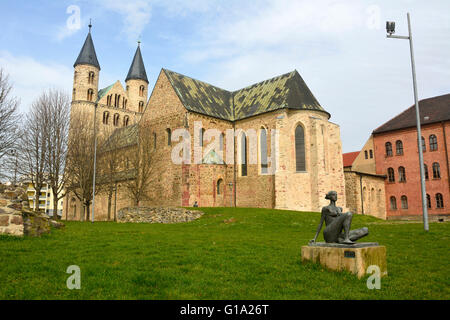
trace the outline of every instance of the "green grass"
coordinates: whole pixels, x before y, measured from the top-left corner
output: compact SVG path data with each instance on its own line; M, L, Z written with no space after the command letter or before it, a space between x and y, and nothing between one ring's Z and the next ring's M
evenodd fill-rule
M421 223L392 223L365 216L354 216L352 228L368 226L371 234L362 241L376 241L387 247L388 277L381 279L381 290L368 290L365 278L358 280L356 276L346 272L333 272L312 263L301 263L301 246L306 244L314 235L319 218L319 213L304 213L263 209L201 208L206 214L200 219L191 223L171 225L149 224L131 224L67 222L65 230L53 230L51 234L36 238L17 238L0 236L0 299L450 299L449 223L431 223L429 232L425 233ZM69 265L78 265L81 269L81 290L68 290L65 282L70 275L65 272ZM231 219L235 222L224 223Z

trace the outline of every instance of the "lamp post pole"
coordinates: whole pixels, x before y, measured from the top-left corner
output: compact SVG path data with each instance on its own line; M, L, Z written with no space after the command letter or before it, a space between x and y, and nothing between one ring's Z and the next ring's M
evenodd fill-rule
M96 173L96 163L97 143L96 124L96 116L98 103L95 103L94 116L94 154L93 183L93 195L92 193L93 199L92 207L91 220L93 224L94 222L95 200Z
M408 39L410 44L410 51L412 71L415 105L416 117L417 133L417 137L419 154L420 176L421 184L422 206L424 229L425 231L429 231L428 214L428 210L426 192L425 177L424 170L423 149L421 137L421 125L418 96L417 89L417 85L415 65L412 34L411 27L410 14L407 12L408 28L409 36L397 36L392 34L395 32L395 23L389 27L389 21L387 24L388 38Z

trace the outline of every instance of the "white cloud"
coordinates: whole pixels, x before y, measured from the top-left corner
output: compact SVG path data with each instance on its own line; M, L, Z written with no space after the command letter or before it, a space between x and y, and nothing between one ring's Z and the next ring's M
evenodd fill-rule
M18 97L21 101L20 110L26 111L33 101L40 95L42 91L51 88L57 88L69 91L67 88L72 88L72 80L73 70L65 65L50 63L47 64L39 62L28 56L15 56L6 51L0 51L0 67L4 69L9 76L13 86L13 90L12 94Z

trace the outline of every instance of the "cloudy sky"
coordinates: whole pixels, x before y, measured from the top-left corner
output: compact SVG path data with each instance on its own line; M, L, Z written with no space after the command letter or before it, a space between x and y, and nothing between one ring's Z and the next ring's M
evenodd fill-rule
M414 103L408 41L385 38L385 20L396 21L398 35L407 35L406 12L411 14L415 49L419 99L450 93L450 0L398 0L394 1L336 0L237 0L57 0L2 0L0 4L0 66L9 73L14 86L14 92L22 101L21 108L24 112L33 100L46 88L61 88L71 93L74 63L87 34L89 19L94 20L92 34L101 68L100 87L105 87L117 80L124 81L137 45L137 39L142 41L142 50L151 88L162 67L211 83L228 90L234 90L297 69L320 103L332 116L331 121L340 125L344 152L360 150L373 130Z

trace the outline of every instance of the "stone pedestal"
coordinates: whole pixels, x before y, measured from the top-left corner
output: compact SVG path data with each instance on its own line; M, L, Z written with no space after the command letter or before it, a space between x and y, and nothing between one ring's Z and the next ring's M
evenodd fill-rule
M375 265L380 268L381 276L387 276L386 247L378 245L378 243L357 243L352 245L321 243L315 243L307 246L302 246L302 261L310 261L321 264L326 267L333 270L340 271L347 270L356 275L360 278L366 275L367 269L370 265Z

